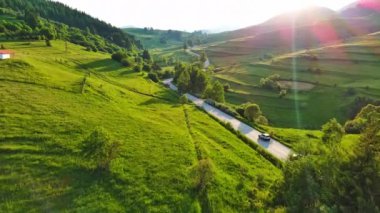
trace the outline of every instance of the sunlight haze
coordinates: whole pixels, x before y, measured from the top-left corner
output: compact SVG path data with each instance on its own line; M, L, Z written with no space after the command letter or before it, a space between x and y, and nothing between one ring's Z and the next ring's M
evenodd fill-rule
M355 1L351 0L293 0L289 1L267 0L263 1L257 0L206 0L184 1L162 0L158 1L152 0L125 1L121 0L110 0L106 1L100 0L58 0L58 1L85 12L119 27L131 26L138 27L151 27L161 29L173 29L190 31L197 30L216 30L214 31L235 29L260 23L280 13L302 8L313 5L327 7L334 10L338 10Z

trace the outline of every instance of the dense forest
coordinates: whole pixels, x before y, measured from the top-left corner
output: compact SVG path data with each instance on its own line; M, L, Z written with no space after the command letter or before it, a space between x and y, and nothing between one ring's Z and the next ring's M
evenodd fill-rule
M83 30L60 23L46 20L40 17L34 12L27 10L23 13L18 12L8 9L0 8L0 39L5 40L45 40L48 47L53 45L51 41L57 39L68 41L72 43L80 45L86 48L86 50L95 52L99 51L112 53L124 49L101 36L92 33L88 30Z
M76 10L57 2L53 2L44 0L0 0L0 8L7 8L23 13L26 11L32 11L37 14L43 18L54 21L58 22L77 28L91 32L93 34L99 35L105 38L109 41L119 46L124 48L131 49L135 46L135 47L142 48L141 44L134 37L111 25L92 17L88 15L83 12Z

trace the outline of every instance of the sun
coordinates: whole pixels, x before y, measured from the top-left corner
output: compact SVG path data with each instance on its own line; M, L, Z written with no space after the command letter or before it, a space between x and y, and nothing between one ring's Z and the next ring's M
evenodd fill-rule
M293 11L298 10L316 5L315 2L316 1L308 0L291 0L289 1L282 1L277 3L279 8L278 9L284 12L289 12Z

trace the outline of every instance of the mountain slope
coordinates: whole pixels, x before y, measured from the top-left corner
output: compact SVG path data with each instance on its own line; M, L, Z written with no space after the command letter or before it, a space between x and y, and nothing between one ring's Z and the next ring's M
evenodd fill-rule
M377 0L360 0L356 2L351 4L344 8L340 11L340 14L345 17L364 17L380 13L380 2Z
M141 74L123 67L111 60L109 54L88 52L76 45L70 44L66 53L64 41L55 41L53 47L46 47L43 42L4 42L3 44L15 52L15 59L0 61L0 120L2 128L0 128L0 209L9 212L32 211L64 211L115 212L137 211L160 212L196 212L207 209L242 212L264 208L273 195L269 188L282 177L280 171L222 126L194 107L178 105L178 96L162 86L151 82ZM108 173L97 173L90 169L88 160L80 154L81 144L96 127L103 127L113 138L122 144L120 157L114 160ZM199 171L205 171L209 174L205 180ZM205 184L203 188L199 188L200 181Z
M226 33L235 38L240 37L257 35L257 34L288 29L292 28L296 28L314 24L325 20L337 18L337 13L329 9L321 7L312 7L306 9L288 13L282 14L274 17L263 23L258 25L245 28L239 30L233 31Z
M305 48L327 44L334 42L339 42L348 38L369 34L380 30L380 17L379 13L373 10L365 16L356 17L343 15L349 11L351 7L338 13L326 8L320 7L313 7L289 13L279 15L261 24L233 31L216 34L210 36L210 41L217 42L222 42L228 40L236 40L240 39L247 43L255 43L249 45L258 45L265 46L269 45L274 46L285 46L289 49L296 41L296 47ZM359 10L369 10L358 6Z
M162 48L169 48L178 47L182 48L183 44L183 43L190 34L190 33L179 31L174 31L172 30L168 31L160 30L149 28L124 28L123 31L130 34L135 36L136 38L140 40L144 47L151 49Z

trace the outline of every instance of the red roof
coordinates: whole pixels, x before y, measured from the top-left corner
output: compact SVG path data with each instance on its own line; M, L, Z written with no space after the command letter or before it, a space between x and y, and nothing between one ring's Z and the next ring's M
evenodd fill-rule
M12 54L13 52L9 50L0 50L0 54Z

